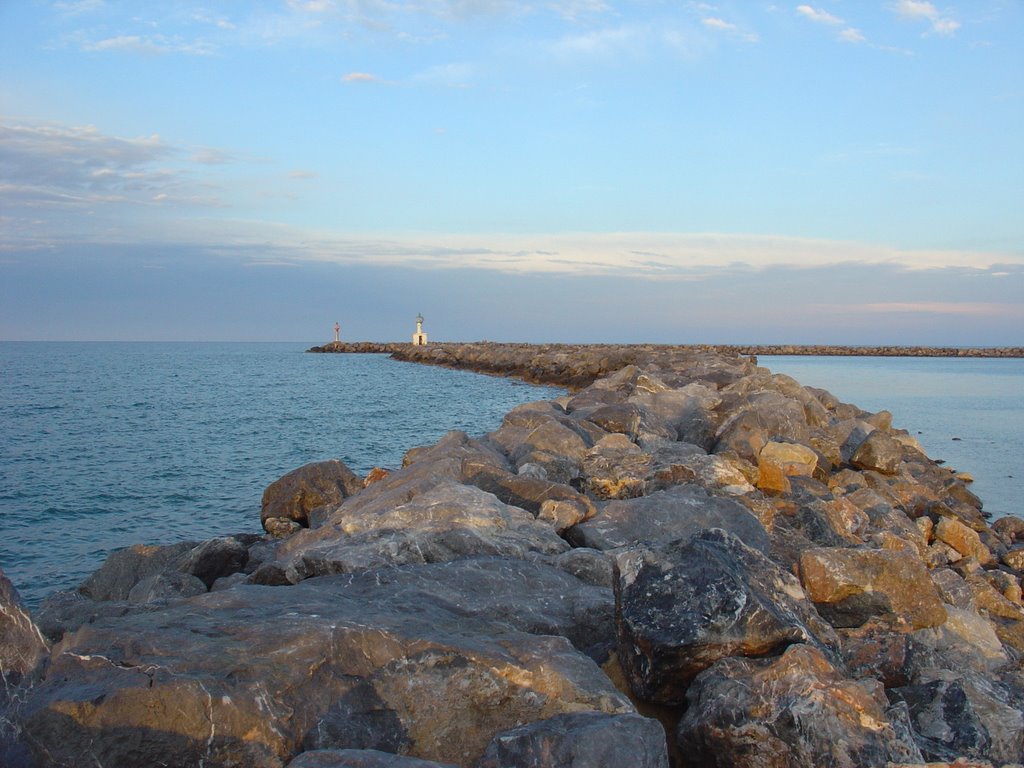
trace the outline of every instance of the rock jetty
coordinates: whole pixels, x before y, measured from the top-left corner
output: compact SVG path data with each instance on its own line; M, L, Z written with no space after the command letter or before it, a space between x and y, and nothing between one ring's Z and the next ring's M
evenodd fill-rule
M402 465L358 478L338 460L303 466L267 487L262 504L263 533L120 550L74 591L55 594L31 617L8 581L0 579L0 760L3 766L232 766L238 768L437 768L656 768L844 766L1003 766L1024 764L1024 520L1013 516L988 523L979 500L955 473L934 463L887 412L871 413L757 365L751 356L690 348L479 345L364 345L361 351L563 384L568 395L514 408L495 431L478 437L456 432L407 453Z

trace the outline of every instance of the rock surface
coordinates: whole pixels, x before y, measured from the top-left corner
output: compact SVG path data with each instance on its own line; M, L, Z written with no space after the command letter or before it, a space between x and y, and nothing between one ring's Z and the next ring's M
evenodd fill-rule
M51 596L32 621L0 578L1 764L29 768L91 764L263 768L349 766L572 767L609 766L822 766L1024 763L1024 611L1021 582L1024 523L1004 519L989 527L979 500L960 478L929 459L887 412L873 414L762 368L739 351L697 347L480 345L329 345L324 351L387 351L402 359L520 377L572 388L563 398L514 408L496 431L475 438L459 431L408 452L401 468L376 471L364 481L335 460L302 467L268 487L260 517L267 535L239 535L118 551L76 590Z

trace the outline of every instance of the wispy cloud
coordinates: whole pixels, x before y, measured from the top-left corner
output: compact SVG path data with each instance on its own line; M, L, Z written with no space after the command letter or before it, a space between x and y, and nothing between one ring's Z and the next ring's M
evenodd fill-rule
M735 25L717 17L707 17L702 19L702 23L706 26L716 29L727 31L732 31L736 30L736 25Z
M1007 319L1024 318L1024 304L1017 304L994 302L924 302L892 302L853 304L820 304L812 306L815 311L824 314L921 315L970 316Z
M854 43L862 43L866 41L866 38L860 30L852 27L848 27L839 33L839 38L845 42Z
M892 10L899 18L911 21L925 21L929 23L932 32L942 36L951 36L961 27L960 23L951 16L941 13L932 3L925 0L898 0L890 6Z
M86 52L121 52L151 55L159 55L175 53L191 55L207 56L216 53L216 46L204 41L185 41L179 38L159 35L144 36L143 35L121 35L95 40L83 40L80 45L81 49Z
M382 83L386 81L374 74L363 72L351 72L344 74L341 78L342 82L347 83Z
M838 26L844 24L844 20L824 10L813 7L809 5L804 4L796 7L796 12L802 16L814 22L819 23Z
M954 269L975 272L1010 265L1024 267L1024 256L965 251L909 250L862 243L774 236L703 233L653 233L637 232L498 235L428 234L381 237L372 235L341 236L336 233L301 230L263 223L219 221L196 222L188 228L189 235L210 252L247 258L255 252L279 261L332 263L373 266L402 266L429 269L479 269L514 274L617 276L645 279L703 280L728 274L749 275L770 269L809 270L852 266L905 271Z
M154 206L219 207L223 205L208 185L194 182L180 166L186 153L169 145L157 135L128 138L107 135L92 127L0 120L0 163L5 169L5 183L0 189L0 200L4 209L19 218L22 223L38 219L50 230L78 227L89 228L85 221L99 211L126 205L148 207ZM216 149L199 150L192 162L215 159ZM20 231L32 230L21 225Z

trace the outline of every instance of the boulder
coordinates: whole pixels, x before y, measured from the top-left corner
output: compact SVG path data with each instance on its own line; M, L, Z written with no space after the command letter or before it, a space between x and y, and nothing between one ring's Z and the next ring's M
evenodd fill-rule
M701 447L693 444L680 442L660 445L651 449L653 462L646 480L647 494L677 485L693 482L708 489L719 490L729 495L740 496L754 491L754 487L735 463L724 456L709 454Z
M684 484L634 499L610 501L603 505L595 517L568 529L565 536L572 545L604 550L668 539L682 539L711 528L725 529L750 546L766 552L770 543L764 527L748 509L732 498L710 494L698 485Z
M465 482L494 495L501 501L507 504L519 507L537 516L546 501L567 502L580 511L582 519L596 514L596 508L589 498L567 485L533 477L523 473L514 474L499 467L478 463L463 462L462 474Z
M818 468L818 456L815 451L804 445L774 441L769 441L762 448L758 456L759 467L769 464L779 468L785 476L814 476Z
M254 536L242 537L225 536L207 540L186 554L180 566L180 570L197 578L209 589L217 579L242 571L247 564L249 557L249 545L256 543L260 539Z
M626 435L631 440L635 440L638 434L641 422L642 410L637 404L622 402L598 406L592 410L586 415L586 419L608 432Z
M689 539L646 545L620 553L616 558L615 605L619 657L634 694L643 701L674 705L682 704L687 687L696 675L720 659L731 656L770 656L795 643L810 643L837 659L838 640L831 627L818 616L796 579L757 550L745 545L739 538L720 529L710 529Z
M596 499L620 499L633 498L644 494L646 487L646 478L650 471L653 461L652 456L644 451L623 434L612 434L600 440L587 452L582 464L582 474L587 492Z
M524 510L501 503L493 494L448 480L441 480L404 503L362 504L342 505L324 526L301 532L283 542L278 549L278 563L291 583L314 576L359 571L387 565L440 562L476 555L497 555L521 559L534 552L554 555L569 548L552 527ZM257 574L276 567L269 563L261 567Z
M286 589L248 586L213 592L155 611L99 621L66 638L41 681L28 693L19 718L31 748L51 764L74 764L83 753L105 765L275 766L309 749L377 749L440 762L473 765L496 734L528 722L582 709L625 714L633 708L590 660L561 636L528 634L514 625L551 627L551 605L520 612L513 598L531 587L505 574L487 583L490 607L472 601L467 590L476 590L489 565L478 565L473 576L445 580L438 573L451 565L314 579ZM570 576L551 570L561 590ZM562 603L571 614L579 589Z
M327 505L335 505L363 489L363 482L340 460L329 460L309 464L292 471L270 484L264 491L261 504L261 521L271 518L284 518L293 520L304 526L309 526L309 513L314 509Z
M821 766L884 766L891 762L922 762L920 753L907 734L901 711L891 709L878 683L845 679L820 651L802 644L790 645L779 657L771 659L726 658L699 675L687 694L687 708L676 732L680 748L692 764L740 768Z
M131 590L142 580L165 571L176 570L182 566L189 554L198 546L198 542L188 541L164 546L136 545L112 553L100 568L88 577L77 589L83 594L96 601L126 600Z
M933 533L934 537L950 546L964 557L973 557L984 566L995 561L989 549L982 543L978 533L958 520L951 517L939 517Z
M507 768L511 766L529 766L533 768L610 768L614 766L629 766L633 768L669 768L664 728L657 721L634 714L608 714L597 712L580 712L566 714L524 725L496 735L475 768Z
M877 471L891 476L896 473L902 460L903 447L897 440L882 430L875 429L860 443L850 457L850 464L858 469Z
M848 627L859 626L873 617L893 614L914 629L937 626L943 623L947 616L942 600L922 560L910 553L875 549L832 547L809 549L802 554L800 562L800 577L805 591L820 613L837 626Z
M986 676L958 670L918 684L891 689L888 693L891 700L904 703L909 711L916 741L925 759L931 761L953 761L959 758L991 761L997 765L1020 763L1024 757L1024 715L1020 698Z

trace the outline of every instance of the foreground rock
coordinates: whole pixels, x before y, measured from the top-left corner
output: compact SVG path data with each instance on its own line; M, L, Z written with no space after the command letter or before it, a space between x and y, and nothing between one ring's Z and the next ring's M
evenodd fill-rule
M2 636L6 705L0 721L0 762L14 766L102 765L427 767L786 766L1024 764L1024 616L1020 568L1024 563L1024 523L1013 517L991 526L963 479L931 461L886 412L873 414L760 367L751 358L692 348L473 344L365 348L414 360L565 384L574 390L558 400L519 406L492 433L475 438L459 431L408 452L402 465L361 482L338 461L306 466L268 487L261 516L266 533L122 550L74 591L52 595L35 618L52 651L21 610L4 609L14 633Z
M609 606L591 597L592 615L584 610L591 589L559 571L534 564L516 574L501 570L503 562L464 561L445 566L425 566L307 580L289 589L245 585L144 614L136 614L82 628L55 648L50 669L20 713L26 738L46 764L74 765L78 755L90 753L102 765L280 765L305 749L354 748L401 752L432 760L467 765L479 758L496 732L562 713L585 710L624 714L633 708L589 658L556 634L532 635L527 630L565 631L582 644L609 630ZM526 605L520 595L525 585L540 601ZM486 579L486 593L478 601L479 591L493 565L500 577Z

